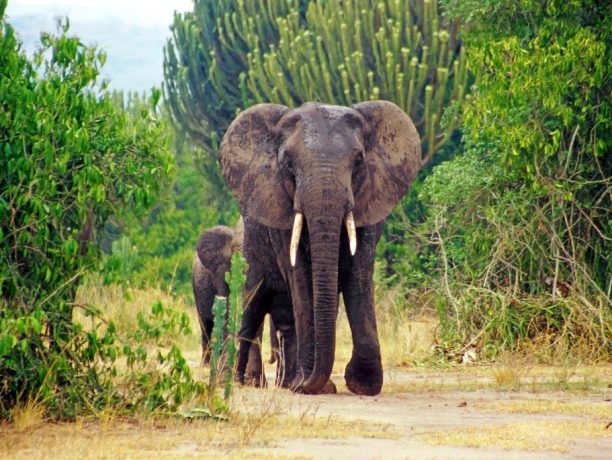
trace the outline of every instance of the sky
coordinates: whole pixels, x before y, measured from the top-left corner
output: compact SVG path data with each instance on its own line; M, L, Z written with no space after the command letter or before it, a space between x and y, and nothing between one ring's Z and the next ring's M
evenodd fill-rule
M9 0L6 14L8 22L13 26L23 43L23 47L29 54L37 47L41 31L55 32L55 18L68 16L70 23L70 32L80 37L84 43L98 46L107 52L107 60L101 76L110 80L110 88L142 92L147 91L153 86L160 86L163 78L163 47L171 34L169 28L173 20L174 11L190 11L194 5L191 0Z

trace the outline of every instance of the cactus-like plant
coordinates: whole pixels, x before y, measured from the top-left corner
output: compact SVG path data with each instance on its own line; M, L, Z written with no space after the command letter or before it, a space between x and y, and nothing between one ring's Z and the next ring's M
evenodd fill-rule
M274 102L295 106L310 100L347 105L370 99L386 99L394 102L411 115L423 140L424 162L428 162L436 151L447 142L458 123L458 107L465 94L467 75L464 55L454 29L444 23L435 0L330 0L326 1L268 0L208 1L196 0L193 12L174 16L173 35L165 50L165 92L177 123L215 157L217 142L236 112L258 102ZM452 107L441 125L442 114L447 106Z
M249 66L247 85L256 102L270 101L295 106L309 100L348 105L371 99L386 99L394 102L411 115L423 140L424 162L428 162L436 151L447 142L458 123L457 109L464 96L467 80L467 74L464 53L456 37L455 30L443 23L435 0L330 0L326 2L310 2L306 15L306 21L302 23L299 13L294 7L286 17L278 19L279 40L266 51L256 48L248 54ZM448 105L452 108L443 127L440 122L443 112Z
M240 328L243 310L242 301L242 291L244 283L246 279L246 271L247 265L244 258L240 252L234 252L231 261L231 271L226 274L226 281L230 287L229 304L229 311L227 325L228 338L227 339L227 367L228 371L225 377L224 398L228 399L231 394L233 381L235 360L237 353L237 345L239 341L238 334Z
M245 77L248 66L247 55L254 46L265 50L268 44L277 41L276 19L285 16L291 7L299 4L299 0L248 0L228 1L194 0L194 11L185 13L175 13L171 37L167 42L164 52L164 92L176 123L183 130L204 150L215 157L219 138L239 110L248 106L251 100L246 90Z

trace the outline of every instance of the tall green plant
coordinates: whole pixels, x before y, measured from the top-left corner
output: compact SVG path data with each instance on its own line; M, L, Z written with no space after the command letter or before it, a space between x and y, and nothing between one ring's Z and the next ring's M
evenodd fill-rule
M370 0L291 2L275 0L252 0L247 2L224 2L222 7L213 2L196 2L194 12L175 16L174 36L166 48L165 68L166 92L177 123L210 151L214 153L219 138L237 112L257 102L276 102L294 106L311 100L346 105L370 99L387 99L396 103L412 116L423 139L426 163L447 141L458 125L457 106L463 99L467 82L465 60L454 28L444 22L435 1L429 0L376 1ZM443 110L449 106L450 110L443 119Z
M247 263L240 252L234 252L231 261L231 271L226 274L226 280L230 289L228 320L227 326L228 330L227 359L227 367L230 371L226 376L224 391L225 400L229 398L232 392L233 378L235 374L235 363L237 352L237 345L239 341L238 333L240 328L243 310L243 301L242 296L243 288L246 278Z
M73 417L79 413L98 409L106 404L115 369L110 365L118 355L114 342L116 335L111 324L103 331L88 331L73 321L73 309L86 307L74 305L74 297L79 279L99 261L96 233L111 215L133 212L142 213L153 204L162 185L172 173L173 163L163 136L163 127L156 115L159 93L154 93L149 107L132 119L103 93L105 86L97 80L105 58L104 53L84 45L77 37L68 34L68 21L60 23L58 35L41 34L41 47L30 61L22 51L12 28L5 20L6 0L0 0L0 195L0 402L0 416L7 417L12 407L29 399L44 403L50 413L58 417Z
M448 1L448 12L466 23L463 34L469 63L475 74L475 92L463 106L465 155L437 168L424 185L431 211L425 227L431 239L428 248L435 247L432 265L439 270L445 330L457 339L497 349L536 339L596 358L612 354L611 260L612 244L612 165L610 161L612 113L610 99L612 92L612 7L597 1L583 0L559 1Z
M426 164L434 153L448 141L458 124L457 110L464 96L467 80L467 72L464 56L454 28L444 22L437 7L437 2L428 0L377 1L371 0L331 1L323 2L309 2L305 22L301 23L299 13L294 7L287 17L278 19L280 37L278 43L270 45L270 50L252 49L249 56L248 87L256 102L275 102L293 106L312 100L343 105L349 105L371 99L386 99L394 102L412 117L422 137ZM441 124L443 112L448 106L445 123Z
M217 296L214 301L213 308L214 323L211 340L212 345L210 367L209 387L213 393L217 387L221 368L225 370L224 381L224 399L228 400L231 396L235 371L235 362L239 340L238 334L240 327L243 309L242 291L246 277L247 264L244 258L239 252L235 252L231 259L231 270L225 274L225 279L229 286L229 298Z

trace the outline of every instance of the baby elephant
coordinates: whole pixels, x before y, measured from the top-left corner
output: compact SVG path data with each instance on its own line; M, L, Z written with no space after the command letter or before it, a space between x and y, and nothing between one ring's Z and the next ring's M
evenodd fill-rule
M226 226L216 226L203 232L197 244L192 266L192 284L201 331L202 357L202 363L207 364L210 360L210 348L209 343L213 327L213 319L212 306L216 296L229 297L229 288L225 280L225 273L230 270L231 257L233 252L241 250L243 235L242 218L234 230ZM247 372L246 370L247 380L257 386L265 381L262 371L261 354L260 346L256 343L249 352ZM276 331L271 320L270 323L270 330L272 353L270 360L272 364L278 354L279 347ZM263 327L259 327L258 336L260 342Z

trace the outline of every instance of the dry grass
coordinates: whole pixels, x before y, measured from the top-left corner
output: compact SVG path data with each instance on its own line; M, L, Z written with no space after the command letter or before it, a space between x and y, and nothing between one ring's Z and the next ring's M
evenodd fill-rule
M393 370L385 370L387 378L384 388L385 393L397 393L469 391L488 390L497 391L520 390L537 394L542 392L561 391L570 394L594 394L612 398L612 367L608 365L593 365L572 367L569 372L564 366L540 366L528 364L518 356L514 365L508 356L508 363L491 366L457 366L426 371L415 369L410 373L408 379L397 380L393 379Z
M492 367L491 372L493 379L497 385L505 387L520 387L522 381L529 373L532 366L529 361L520 356L506 354L499 357L496 364Z
M497 402L490 404L482 405L482 407L504 412L534 414L559 414L586 417L595 420L608 420L612 421L612 404L608 401L602 400L598 402L589 401L589 402L567 400L563 401L546 399L529 399L531 400Z
M126 288L117 285L103 286L99 279L89 279L80 286L77 293L76 304L84 306L95 306L102 309L104 317L114 321L117 331L122 334L137 329L137 319L139 313L147 314L151 313L151 309L155 302L160 301L163 305L188 314L190 318L192 334L188 336L167 337L168 339L178 344L185 349L198 349L200 340L199 327L195 305L192 300L181 296L176 296L160 288L135 289L130 287ZM90 319L85 316L83 308L75 308L75 319L86 325Z
M523 423L486 425L477 425L453 429L438 430L417 435L421 440L434 445L449 445L462 447L516 449L531 451L546 451L569 452L569 442L578 438L583 439L603 438L609 436L604 424L591 422L566 422L555 420Z
M331 439L349 438L353 436L364 437L390 438L394 436L387 427L357 420L346 421L333 417L322 418L317 416L316 411L306 410L298 416L287 415L282 409L281 400L275 396L274 391L265 391L270 394L262 400L258 409L232 414L228 421L196 420L190 422L176 419L127 420L120 418L111 418L109 422L83 420L70 424L48 424L30 428L27 437L9 426L0 426L0 457L20 459L52 458L56 459L77 458L149 458L161 455L165 458L204 457L221 456L225 458L254 458L252 453L245 452L250 448L273 447L282 440L304 438ZM264 458L276 458L267 454Z
M0 426L0 458L148 458L161 455L165 458L205 457L244 458L283 458L263 449L280 445L287 439L336 439L360 438L397 439L403 433L397 425L323 415L324 411L307 398L295 396L285 390L270 388L266 390L239 388L234 392L229 419L224 422L202 419L188 421L181 418L136 420L126 419L111 411L102 411L96 419L80 419L70 424L45 424L35 404L26 405L14 413L14 424ZM385 372L384 396L402 393L429 393L486 389L495 391L518 390L541 393L552 390L556 392L603 395L605 399L611 396L612 375L610 365L584 366L568 357L558 360L558 366L541 367L534 359L510 355L502 357L495 366L456 366L431 370L414 367L407 371L406 366L421 362L429 356L437 322L429 316L411 320L393 300L394 293L386 293L389 299L378 299L378 327ZM609 435L601 421L611 418L609 402L594 403L548 400L522 401L498 401L471 406L476 410L500 413L551 414L586 417L585 421L554 420L480 426L476 425L452 429L436 427L418 437L421 441L435 445L556 450L565 452L568 440L582 438L589 439ZM138 312L148 312L156 300L190 314L193 332L199 328L192 299L175 297L160 289L141 290L99 286L92 283L80 288L78 303L101 306L122 332L135 328ZM336 354L334 373L342 375L352 353L352 340L346 316L342 307L338 318ZM175 337L170 340L179 343L197 378L206 379L207 370L199 366L199 334L195 333L190 337ZM263 348L264 357L269 356L269 338L266 321ZM335 378L341 398L348 392L341 378ZM269 376L275 367L266 364Z
M430 315L422 315L417 318L411 318L405 310L395 311L391 307L377 309L377 325L384 369L410 365L423 360L430 356L437 320ZM352 338L348 321L342 302L337 321L335 362L333 372L339 374L343 374L345 366L350 361L352 350Z
M18 432L23 432L40 425L44 422L44 414L45 406L31 399L29 399L25 404L16 406L12 411L12 419L14 428Z

